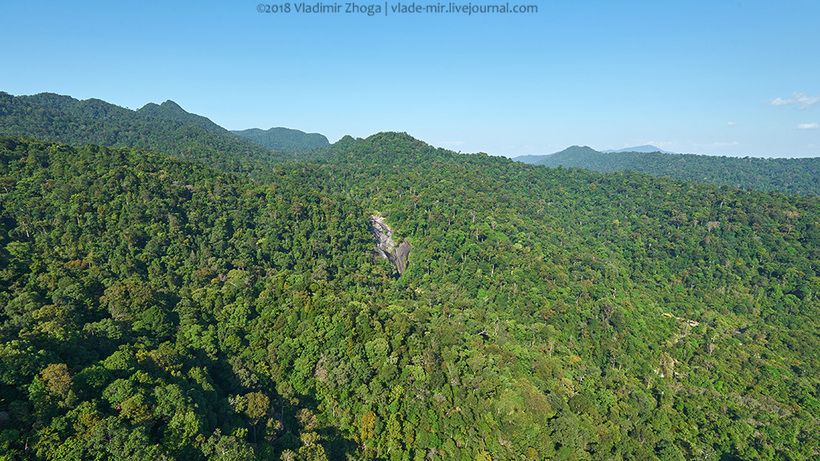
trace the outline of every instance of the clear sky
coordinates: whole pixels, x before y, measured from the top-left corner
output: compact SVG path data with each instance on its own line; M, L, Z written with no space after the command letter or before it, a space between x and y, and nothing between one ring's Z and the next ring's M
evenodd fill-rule
M381 14L346 13L347 2L305 2L305 6L340 4L340 13L296 13L297 2L243 1L0 1L1 90L16 95L56 92L82 99L97 98L132 109L168 99L229 129L287 127L325 134L332 142L347 134L361 138L380 131L404 131L431 144L464 152L485 152L495 155L549 154L576 143L602 150L649 144L674 152L771 157L820 156L820 1L681 0L659 1L513 0L508 5L537 5L537 14L392 13L392 8L414 2L360 2L380 6ZM419 5L468 5L464 0L415 2ZM290 13L259 13L266 7L290 5ZM494 4L492 0L471 2L474 6Z

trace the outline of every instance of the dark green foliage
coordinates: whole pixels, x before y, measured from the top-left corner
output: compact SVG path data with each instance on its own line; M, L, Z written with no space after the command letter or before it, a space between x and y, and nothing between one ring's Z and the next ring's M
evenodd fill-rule
M820 209L815 198L696 184L628 172L604 174L530 166L484 155L458 155L397 133L381 133L365 139L346 138L317 152L318 163L280 163L257 170L259 182L138 149L78 148L15 138L0 138L0 448L13 459L680 459L810 459L818 455L818 290L820 286ZM379 212L397 235L414 245L407 269L400 278L386 261L374 259L367 217Z
M289 152L303 152L322 147L330 146L326 136L316 133L307 133L297 130L279 127L275 127L267 130L263 130L256 128L231 132L237 135L273 149Z
M290 158L286 154L260 145L235 135L204 117L188 113L171 100L159 105L151 103L136 111L124 108L96 99L80 101L70 97L47 93L30 96L13 96L0 91L0 135L28 136L37 139L61 142L77 146L92 144L116 147L126 146L151 149L179 158L206 164L221 170L246 173L258 168L259 163Z

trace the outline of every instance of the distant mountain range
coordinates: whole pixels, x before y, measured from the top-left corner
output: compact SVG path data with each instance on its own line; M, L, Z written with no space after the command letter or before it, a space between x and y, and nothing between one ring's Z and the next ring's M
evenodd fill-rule
M135 111L97 99L81 100L51 93L43 93L31 96L15 96L0 91L0 135L24 136L76 145L95 144L114 147L128 146L158 151L180 158L207 164L224 171L240 172L257 177L266 174L271 162L321 159L327 156L328 139L320 134L279 127L264 130L256 128L231 132L205 117L188 112L171 100L158 104L150 103ZM574 146L550 155L521 156L513 159L520 162L551 167L582 168L603 173L630 170L651 175L765 191L820 195L820 159L780 159L742 158L668 153L646 145L602 153L587 146Z
M598 151L586 146L572 146L562 151L553 154L537 155L528 155L513 157L513 160L529 164L540 164L545 161L552 162L549 159L560 154L567 155L571 154L574 156L584 155L588 156L593 154L622 153L632 152L637 153L650 153L659 152L665 154L677 155L677 153L661 150L654 146L650 145L644 145L616 150L610 150ZM563 160L563 156L557 157Z
M324 136L283 128L276 128L266 131L255 129L232 133L205 117L187 112L175 102L169 100L160 104L150 103L135 111L97 99L79 100L68 96L46 93L29 96L15 96L0 91L0 135L27 136L37 139L56 141L78 146L88 144L116 147L126 146L151 149L189 160L206 163L226 171L244 171L262 166L251 167L254 162L284 161L300 157L293 153L329 144Z
M599 152L587 146L572 146L564 150L550 155L517 157L513 159L520 162L550 167L581 168L604 173L630 170L655 176L667 176L671 178L751 189L808 195L820 195L820 158L779 159L724 157L688 154L679 154L657 151L652 152L630 151ZM639 146L631 149L649 149L653 146Z

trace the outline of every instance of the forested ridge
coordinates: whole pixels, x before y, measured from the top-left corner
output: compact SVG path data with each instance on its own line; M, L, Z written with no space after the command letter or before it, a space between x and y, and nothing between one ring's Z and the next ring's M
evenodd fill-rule
M820 217L817 198L698 184L628 172L602 174L575 169L537 167L485 155L463 155L432 147L403 133L380 133L364 139L346 138L313 154L314 162L255 163L253 181L224 154L221 171L140 148L78 147L20 138L0 139L0 455L10 459L672 459L810 459L818 456L818 312ZM377 213L414 249L401 277L387 261L375 258L367 218Z
M582 168L604 173L631 170L655 176L667 176L672 178L769 192L774 191L785 193L807 195L820 195L820 158L780 158L732 157L688 154L673 154L657 152L612 152L602 153L588 147L573 146L560 152L545 156L531 156L521 157L517 160L551 167Z
M134 147L153 150L179 158L205 164L223 171L243 172L251 175L273 161L285 161L295 158L293 153L275 149L234 134L205 117L188 113L172 100L159 104L150 103L138 110L130 110L98 99L78 100L68 96L46 93L28 96L14 96L0 91L0 135L15 136L28 136L39 140L56 141L78 146L93 144L114 147ZM286 147L295 149L296 130L269 133L268 142L275 142L276 134L285 134Z

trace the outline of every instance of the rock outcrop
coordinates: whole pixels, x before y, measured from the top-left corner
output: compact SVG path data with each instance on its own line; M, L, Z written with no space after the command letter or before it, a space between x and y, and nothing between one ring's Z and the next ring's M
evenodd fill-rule
M370 218L370 229L375 241L375 253L379 256L389 261L396 269L400 277L407 267L407 262L412 248L411 244L404 238L397 246L393 239L393 233L389 226L385 223L383 217L373 214Z

